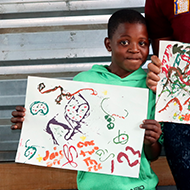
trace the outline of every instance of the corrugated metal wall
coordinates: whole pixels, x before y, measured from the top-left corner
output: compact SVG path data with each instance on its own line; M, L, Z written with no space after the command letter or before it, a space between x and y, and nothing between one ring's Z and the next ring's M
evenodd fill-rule
M0 3L0 161L13 161L15 156L20 132L19 130L13 131L10 128L11 124L10 120L12 110L14 110L16 105L24 105L26 86L26 79L28 75L34 75L70 79L79 72L90 69L93 64L109 64L111 59L109 54L104 47L104 39L107 35L106 31L107 21L112 13L121 8L133 8L143 13L144 9L145 0L65 0L1 0Z

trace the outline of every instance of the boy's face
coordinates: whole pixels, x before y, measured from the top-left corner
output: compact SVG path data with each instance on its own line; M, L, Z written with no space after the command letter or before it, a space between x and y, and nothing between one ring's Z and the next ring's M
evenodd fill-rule
M105 41L105 45L108 51L112 52L112 62L110 66L108 68L111 72L123 78L140 68L140 67L146 60L149 53L149 45L148 34L146 26L144 24L134 23L121 23L116 30L111 39L106 38Z

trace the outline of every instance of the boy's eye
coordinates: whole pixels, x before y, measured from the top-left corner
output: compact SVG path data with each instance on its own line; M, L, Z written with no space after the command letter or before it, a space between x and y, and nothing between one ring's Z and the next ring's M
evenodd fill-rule
M146 42L142 41L140 42L139 43L140 46L145 46L146 44Z
M121 41L120 44L124 46L128 45L130 43L127 41Z

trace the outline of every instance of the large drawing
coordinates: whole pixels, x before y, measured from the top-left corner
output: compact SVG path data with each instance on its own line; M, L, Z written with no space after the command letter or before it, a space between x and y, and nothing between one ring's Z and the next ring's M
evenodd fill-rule
M157 87L156 114L155 119L159 121L173 122L180 123L190 123L190 44L172 41L160 41L160 48L159 57L162 62L162 66L160 76L161 80L159 82Z
M134 177L138 177L139 173L142 148L144 136L144 130L138 127L147 116L148 89L127 87L70 81L37 77L29 77L28 80L25 107L27 111L21 134L16 157L16 162L58 168L102 173L116 175Z

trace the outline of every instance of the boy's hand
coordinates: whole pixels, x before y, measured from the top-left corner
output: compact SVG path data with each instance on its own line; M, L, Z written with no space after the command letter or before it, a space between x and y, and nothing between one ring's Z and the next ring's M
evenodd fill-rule
M145 119L147 120L144 120L140 127L144 129L145 129L144 144L148 145L152 145L152 144L156 143L160 136L162 132L161 127L161 125L155 120L151 120Z
M154 92L156 92L156 89L157 83L160 79L161 78L157 75L160 73L161 63L160 59L155 55L154 54L151 58L151 60L152 62L148 64L148 68L149 70L147 76L146 83L149 88Z
M22 127L22 122L23 124L26 109L25 108L21 106L17 106L16 109L16 111L13 111L12 114L13 117L11 118L11 122L15 124L11 126L11 129L21 129Z

